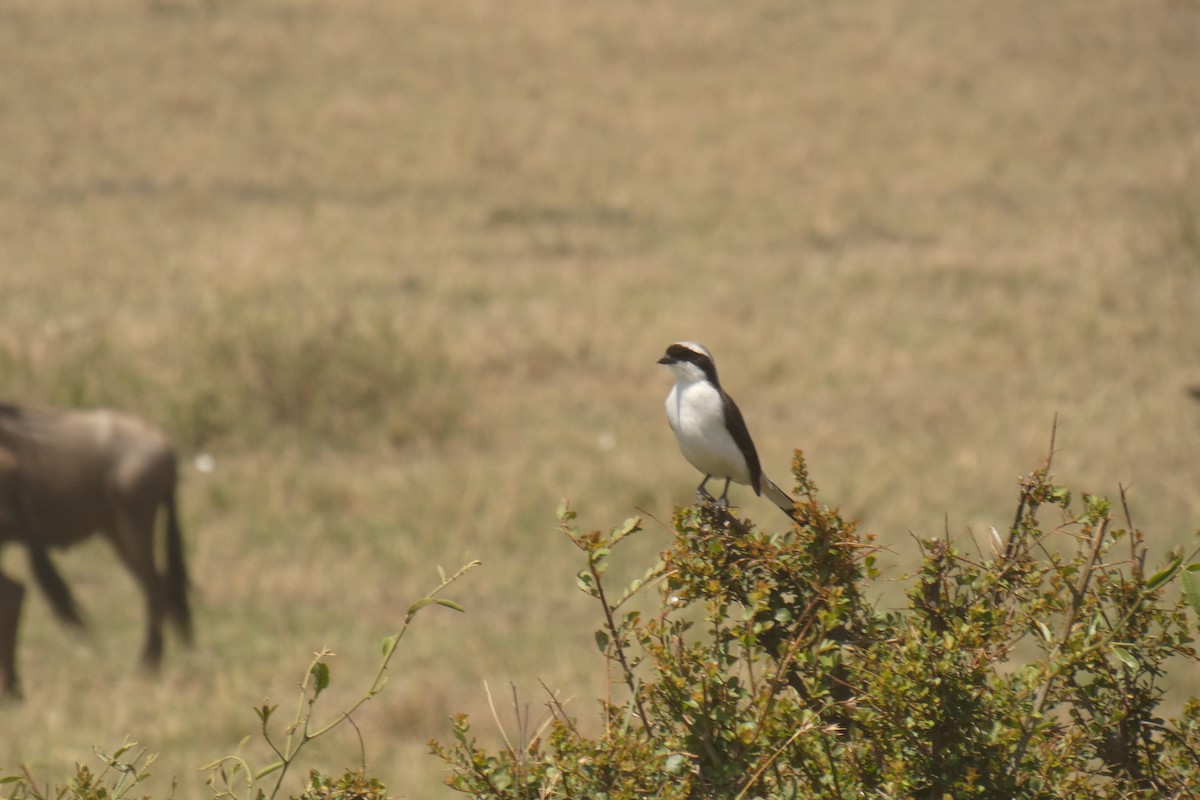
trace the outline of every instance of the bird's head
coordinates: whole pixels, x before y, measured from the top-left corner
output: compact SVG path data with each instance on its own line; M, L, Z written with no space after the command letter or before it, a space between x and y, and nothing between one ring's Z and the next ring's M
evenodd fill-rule
M657 363L668 367L678 380L689 382L707 380L715 385L719 385L714 361L711 352L704 345L689 341L682 341L670 345Z

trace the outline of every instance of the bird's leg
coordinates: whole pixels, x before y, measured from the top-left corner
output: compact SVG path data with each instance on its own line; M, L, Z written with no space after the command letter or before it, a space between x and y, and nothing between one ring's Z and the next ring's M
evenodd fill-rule
M717 505L722 508L728 508L728 502L727 495L731 480L730 478L727 478L725 482L724 489L721 496L717 500Z
M696 492L698 500L713 500L712 495L706 490L706 485L711 476L706 474L704 478L697 488L697 492Z

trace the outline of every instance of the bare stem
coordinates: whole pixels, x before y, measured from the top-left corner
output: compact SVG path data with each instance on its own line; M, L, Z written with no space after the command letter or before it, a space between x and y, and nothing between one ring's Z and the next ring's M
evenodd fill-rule
M594 560L589 557L589 567L596 589L598 598L601 602L605 614L607 626L611 636L612 647L616 654L622 669L625 681L630 691L638 712L639 716L648 735L655 737L653 727L644 710L640 694L637 689L632 669L625 656L623 643L612 614L612 609L608 603L599 571Z

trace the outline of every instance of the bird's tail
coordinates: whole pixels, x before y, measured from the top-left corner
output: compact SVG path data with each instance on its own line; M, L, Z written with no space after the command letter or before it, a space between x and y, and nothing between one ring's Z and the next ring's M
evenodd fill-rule
M795 501L777 485L766 476L764 474L761 478L761 483L762 495L769 499L794 521L800 521L795 510Z

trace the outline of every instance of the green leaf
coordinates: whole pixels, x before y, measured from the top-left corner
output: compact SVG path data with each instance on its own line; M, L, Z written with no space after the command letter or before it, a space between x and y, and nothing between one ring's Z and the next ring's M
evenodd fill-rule
M615 544L627 536L639 530L641 522L640 517L633 517L627 519L621 528L613 530L610 542Z
M437 605L451 609L460 612L465 612L465 609L459 604L451 600L443 598L434 598Z
M1036 623L1045 641L1053 643L1053 634L1045 624L1038 620Z
M603 653L606 652L610 639L609 635L604 630L597 630L595 633L595 640L599 650Z
M413 603L409 608L407 614L412 616L426 606L436 601L435 597L427 596Z
M254 709L256 714L264 725L266 724L270 717L277 707L264 703L261 708L257 707Z
M1153 591L1159 588L1173 577L1182 564L1182 555L1177 554L1172 559L1170 563L1146 581L1145 587L1147 591Z
M381 649L382 654L385 658L390 657L396 648L400 637L399 633L383 638Z
M1106 517L1111 507L1110 501L1106 498L1092 495L1084 493L1084 498L1086 515L1094 519L1098 519Z
M1194 612L1200 616L1200 579L1192 569L1193 565L1189 565L1189 568L1182 573L1181 580L1183 594L1186 600Z
M491 785L496 789L503 792L512 786L513 781L512 776L506 767L501 767L491 774L490 779Z
M1133 672L1137 672L1140 668L1139 663L1135 657L1123 648L1115 646L1112 649L1115 656L1127 667Z
M254 780L256 781L278 770L284 766L284 761L277 761L258 771L254 776Z
M315 680L314 683L314 698L319 695L324 689L328 687L330 680L330 671L328 665L322 661L315 662L310 671Z

